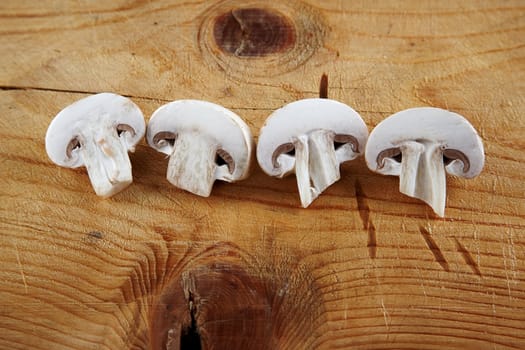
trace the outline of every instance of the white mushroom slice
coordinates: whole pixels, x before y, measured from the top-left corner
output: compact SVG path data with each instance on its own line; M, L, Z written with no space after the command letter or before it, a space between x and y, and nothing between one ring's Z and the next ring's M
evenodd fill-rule
M305 208L329 186L340 179L339 165L343 162L354 159L364 152L368 134L367 127L357 112L345 104L330 99L314 98L300 100L284 106L270 115L261 131L257 148L257 158L261 167L268 175L281 178L295 172L302 206Z
M120 191L132 183L132 174L128 151L133 152L136 144L141 140L145 133L145 123L143 115L139 108L129 99L122 96L110 93L100 93L80 100L67 107L57 114L50 124L46 136L46 150L50 159L56 164L68 168L86 167L93 187L97 195L104 197L109 197Z
M432 207L436 214L443 218L446 199L446 181L445 170L450 174L466 178L476 177L482 170L484 163L484 152L482 142L476 131L468 121L460 115L443 109L428 107L421 107L404 110L389 117L378 124L371 133L366 148L366 161L369 168L373 171L386 175L400 176L400 192L422 200Z
M241 118L231 111L223 107L209 102L196 100L178 100L162 106L154 112L148 124L147 141L150 146L160 152L169 155L169 160L167 174L168 181L177 187L207 198L211 192L215 180L234 182L246 178L249 173L252 155L253 141L249 128Z

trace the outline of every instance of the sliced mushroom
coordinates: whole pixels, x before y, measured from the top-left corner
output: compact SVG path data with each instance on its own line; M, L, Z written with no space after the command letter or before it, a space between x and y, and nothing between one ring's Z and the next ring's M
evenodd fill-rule
M178 100L165 105L156 110L149 121L147 133L147 141L150 146L160 152L169 155L169 161L167 173L167 180L177 187L207 198L211 192L215 180L234 182L246 178L249 173L252 155L253 141L249 128L240 117L231 111L221 106L209 102L196 100Z
M422 200L431 206L436 214L443 217L446 199L446 181L445 170L452 175L468 178L476 177L482 170L484 163L484 153L482 141L473 127L465 118L455 113L443 109L428 107L421 107L404 110L389 117L378 124L371 133L366 148L366 161L369 168L373 171L386 175L400 176L400 191L405 194Z
M50 159L56 164L68 168L86 167L93 187L97 195L104 197L109 197L125 188L132 183L132 174L128 151L133 152L135 146L145 134L145 123L143 115L139 108L129 99L112 93L100 93L80 100L67 107L57 114L50 124L46 136L46 150Z
M291 173L296 174L301 203L305 208L329 186L340 179L340 172L339 167L341 163L354 159L363 153L368 135L367 127L357 112L345 104L329 99L314 98L300 100L289 104L277 110L269 116L261 131L257 148L257 158L261 167L268 175L281 178Z

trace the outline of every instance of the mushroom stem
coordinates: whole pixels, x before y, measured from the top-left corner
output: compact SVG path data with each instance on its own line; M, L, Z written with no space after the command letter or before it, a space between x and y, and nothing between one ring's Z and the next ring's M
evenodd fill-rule
M336 158L333 142L333 135L323 130L317 130L305 135L301 135L294 141L296 162L296 166L295 170L302 206L306 208L316 198L328 187L340 178L339 167Z
M167 177L168 181L177 187L201 196L206 197L210 195L215 179L216 166L215 159L218 146L213 140L207 138L201 137L197 131L192 132L187 132L178 134L173 146L173 151L168 162Z
M444 217L444 213L446 197L446 177L442 151L439 145L435 143L408 141L399 146L402 152L402 160L400 178L400 192L405 194L422 200L432 207L435 213L441 217Z
M334 146L334 134L323 130L317 130L310 133L310 157L309 161L310 167L310 174L314 187L320 192L322 192L331 185L340 179L339 165L337 161Z
M302 205L305 209L319 194L311 185L309 170L309 147L307 135L300 135L294 141L296 162L295 169L298 188Z
M100 130L106 130L101 132L85 133L93 136L91 140L85 139L79 140L80 144L79 152L87 169L90 180L97 195L107 198L120 191L132 183L132 179L131 164L124 139L118 137L117 132L111 126L103 126ZM97 125L92 128L98 128L101 126Z

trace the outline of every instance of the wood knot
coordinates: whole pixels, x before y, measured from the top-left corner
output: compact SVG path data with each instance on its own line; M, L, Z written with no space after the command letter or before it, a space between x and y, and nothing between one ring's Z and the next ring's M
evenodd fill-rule
M203 15L198 38L200 48L204 58L211 67L218 67L230 76L243 80L251 80L255 77L265 77L277 75L293 70L305 63L322 46L326 31L323 21L316 10L300 1L268 2L261 0L252 1L248 3L238 0L224 0L208 9Z
M323 300L315 281L308 271L290 263L265 261L261 267L262 261L256 260L240 248L228 243L219 243L188 256L188 261L184 263L185 267L172 275L154 300L154 306L151 314L150 331L151 349L207 348L226 349L269 349L282 348L286 345L295 348L309 348L304 346L304 337L294 338L295 330L300 329L304 330L304 334L313 334L318 327L325 324Z
M244 9L236 9L218 16L215 22L213 32L214 38L218 46L223 50L237 56L265 56L269 54L285 51L293 45L296 39L295 28L289 19L281 13L269 9L253 8L246 8Z

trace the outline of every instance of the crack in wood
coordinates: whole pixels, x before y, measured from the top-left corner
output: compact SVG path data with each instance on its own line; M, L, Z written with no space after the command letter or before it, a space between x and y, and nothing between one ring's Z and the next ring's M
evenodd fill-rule
M202 346L201 343L201 339L196 319L196 306L193 294L191 291L189 291L188 300L191 322L189 326L181 331L180 344L180 349L197 350L201 350Z
M356 179L355 184L356 198L359 214L363 224L363 229L367 230L368 234L368 241L367 245L369 252L370 258L375 259L376 255L377 247L376 230L374 225L370 218L370 210L367 201L366 196L363 191L362 187L359 181Z
M52 88L32 86L20 86L0 85L0 91L19 91L32 90L49 92L53 92L70 93L91 95L100 93L102 92L82 90L66 89ZM129 98L141 99L145 100L154 101L167 102L171 102L171 100L157 98L146 96L139 96L128 94L122 94L118 93L122 96Z
M470 267L476 275L482 277L482 275L478 265L473 258L469 251L460 243L458 239L454 237L454 238L456 245L457 251L461 254L465 261Z
M30 91L30 90L47 92L68 93L91 95L96 94L101 92L82 90L66 89L54 88L31 86L18 86L0 85L0 91ZM264 111L273 111L283 106L279 105L266 107L248 106L225 106L226 108L234 110ZM128 94L120 94L120 95L128 98L139 99L150 101L166 103L172 102L173 100L156 97L147 96L143 96ZM390 114L393 112L386 112L370 111L374 113L379 113ZM305 94L313 93L315 92L309 91L301 91ZM271 87L277 88L280 87L276 85Z
M449 265L442 252L428 230L420 225L420 232L424 239L428 247L434 256L435 260L441 265L444 270L448 272L450 271L449 266Z

